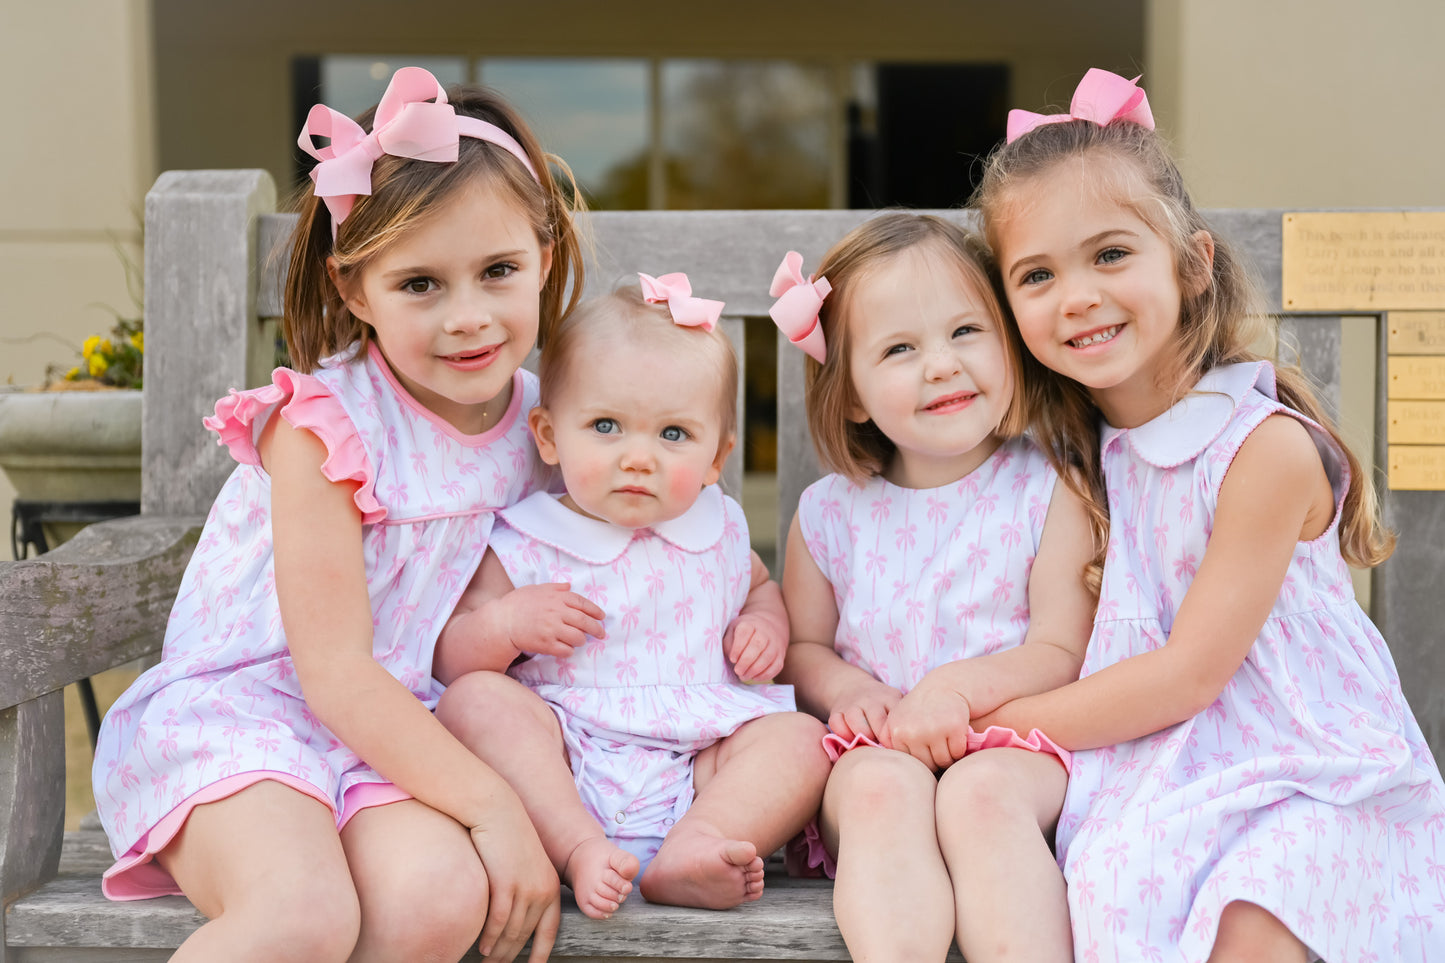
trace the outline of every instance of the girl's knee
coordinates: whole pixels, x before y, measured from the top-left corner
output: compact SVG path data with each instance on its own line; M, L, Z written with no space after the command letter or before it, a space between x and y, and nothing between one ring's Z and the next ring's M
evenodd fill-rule
M362 959L424 961L455 961L477 940L487 913L489 893L487 877L476 854L458 849L456 858L429 862L424 873L409 874L388 892L373 897L365 907L357 956Z
M242 914L246 921L230 920L236 925L232 932L242 932L255 940L253 958L302 963L313 961L343 961L350 958L359 938L361 926L360 904L354 889L348 886L310 885L304 880L288 881L274 878L266 881L264 893L225 914Z
M536 694L505 674L488 671L477 671L459 677L446 688L437 704L435 715L454 734L465 742L469 734L484 734L495 738L511 727L544 725L555 726L555 718L546 704Z
M825 791L825 808L863 815L885 816L899 812L916 812L921 805L932 809L937 784L933 772L919 760L903 752L881 748L861 747L846 752L834 766Z
M976 830L984 826L1006 824L1026 820L1051 827L1061 808L1067 775L1054 756L999 749L992 749L965 757L943 773L938 785L938 805L940 832L944 831L944 824Z

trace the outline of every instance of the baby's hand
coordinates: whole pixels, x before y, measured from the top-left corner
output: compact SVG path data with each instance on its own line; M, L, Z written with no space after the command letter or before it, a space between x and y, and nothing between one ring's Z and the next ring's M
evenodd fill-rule
M967 699L953 687L927 674L915 688L902 698L888 717L880 741L894 749L910 754L934 770L943 769L964 756L967 750L967 735L971 719L971 710Z
M886 724L891 712L903 697L899 690L870 677L865 681L860 682L842 694L828 720L828 725L833 732L849 742L858 736L865 736L882 743L881 735L886 729Z
M517 588L484 604L485 616L492 630L514 647L519 654L540 654L565 657L584 643L589 635L600 639L606 637L602 621L605 616L600 607L586 597L571 591L569 583L542 583Z
M770 620L742 614L728 627L724 637L725 651L739 678L747 683L772 679L782 668L787 648L787 637L778 635Z

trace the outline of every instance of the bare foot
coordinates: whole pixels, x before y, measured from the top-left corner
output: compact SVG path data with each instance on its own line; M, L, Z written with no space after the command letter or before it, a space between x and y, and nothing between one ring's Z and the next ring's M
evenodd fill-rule
M632 881L641 867L637 857L615 846L604 835L586 838L574 848L561 875L565 883L572 889L576 903L584 914L595 919L608 919L634 887Z
M640 883L642 894L650 902L714 909L725 909L760 898L763 888L764 864L751 842L727 839L704 830L684 828L681 832L675 830L667 836Z

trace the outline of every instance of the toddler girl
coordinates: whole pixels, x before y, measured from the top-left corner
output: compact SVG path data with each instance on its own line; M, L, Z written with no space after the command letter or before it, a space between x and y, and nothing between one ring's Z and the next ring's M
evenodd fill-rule
M1305 960L1310 952L1332 961L1444 959L1445 786L1402 693L1387 646L1353 598L1346 562L1369 566L1386 558L1394 540L1381 526L1369 479L1344 446L1302 374L1253 354L1252 290L1227 246L1196 211L1154 129L1144 92L1121 77L1094 69L1083 79L1068 115L1011 114L1009 142L992 157L977 198L1020 332L1036 363L1030 366L1040 444L1083 463L1083 491L1112 521L1097 617L1081 680L1066 687L1010 702L989 718L1014 728L1041 726L1075 755L1059 836L1079 957L1100 960Z
M723 304L692 297L686 277L674 274L583 303L544 345L540 369L542 401L529 417L543 461L560 466L565 494L538 493L503 511L481 570L439 644L437 676L450 684L437 717L516 787L558 872L588 916L608 917L631 890L634 877L648 901L724 909L759 897L763 883L763 859L800 830L816 810L828 769L819 721L795 711L790 687L740 682L770 678L778 670L788 641L780 593L750 546L743 511L715 485L734 442L737 372L731 345L715 323ZM583 615L573 621L573 635L540 640L526 631L511 597L532 585L559 594L567 581L609 613L602 623Z
M565 199L531 133L509 108L483 88L444 90L420 67L394 75L380 104L356 123L320 105L312 109L299 144L318 160L296 230L285 298L285 333L296 370L276 369L270 386L231 394L207 422L240 462L218 497L179 590L159 665L142 675L111 709L100 737L94 776L99 812L119 861L105 876L106 893L117 900L183 892L210 920L183 943L174 959L458 959L475 939L492 959L511 960L535 931L531 959L546 959L559 919L557 879L514 792L446 731L430 713L441 690L430 673L435 639L485 550L496 511L529 492L535 461L525 415L537 399L535 379L518 369L539 332L562 314L567 284L580 282L577 242Z
M1042 736L970 730L970 721L1015 696L1062 685L1076 678L1094 607L1084 574L1092 535L1080 502L1021 431L1019 347L1009 339L976 242L959 228L934 217L895 213L871 219L833 247L811 284L801 278L801 257L790 252L774 281L774 319L808 352L806 397L809 423L822 463L834 472L805 490L789 532L783 587L793 632L782 680L794 683L801 706L830 721L829 753L838 758L824 796L814 863L836 856L835 913L855 960L943 960L954 937L970 963L1007 957L1040 961L1071 958L1064 886L1048 844L1064 794L1067 758Z

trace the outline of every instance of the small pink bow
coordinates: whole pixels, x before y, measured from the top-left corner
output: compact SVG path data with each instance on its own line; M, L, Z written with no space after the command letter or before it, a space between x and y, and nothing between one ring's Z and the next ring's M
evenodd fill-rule
M640 271L639 276L644 300L649 303L667 303L674 322L679 325L701 327L708 332L713 331L726 302L693 297L690 283L685 273L677 272L663 275L658 279Z
M372 164L384 154L434 162L456 162L460 135L495 143L516 157L536 179L538 174L518 140L497 126L474 117L458 116L435 77L422 67L403 67L394 74L376 109L370 134L349 117L319 103L311 108L297 142L301 149L319 161L310 173L316 195L323 200L331 214L333 240L337 225L348 217L358 196L370 196ZM312 137L329 137L329 145L315 148Z
M1041 114L1019 109L1010 110L1007 122L1006 143L1010 143L1041 125L1078 120L1089 120L1101 126L1107 126L1116 121L1129 121L1152 130L1155 125L1145 92L1137 86L1138 76L1132 80L1099 68L1091 68L1084 76L1074 92L1069 112L1065 114Z
M826 350L823 332L819 320L819 313L825 299L831 290L831 285L824 276L809 282L802 274L802 254L789 250L776 272L769 289L769 295L777 299L768 311L774 322L790 341L821 364L825 361Z

